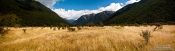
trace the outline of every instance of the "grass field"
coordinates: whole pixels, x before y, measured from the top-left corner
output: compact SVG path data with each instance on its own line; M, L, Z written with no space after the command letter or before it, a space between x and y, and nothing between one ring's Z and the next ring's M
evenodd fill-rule
M29 27L17 28L9 27L10 30L2 36L0 36L0 51L175 51L175 25L163 25L163 28L155 31L152 30L156 27L154 26L113 26L95 27L81 27L81 31L79 28L79 31L76 27L72 27L76 29L75 31L69 31L68 29L64 29L53 27L52 28L48 27ZM146 30L150 31L151 36L147 45L145 42L144 38L140 35L142 31L146 31Z

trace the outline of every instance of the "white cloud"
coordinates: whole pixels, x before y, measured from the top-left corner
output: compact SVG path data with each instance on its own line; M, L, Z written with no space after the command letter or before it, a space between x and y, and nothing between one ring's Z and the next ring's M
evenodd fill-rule
M56 2L60 1L64 1L62 0L35 0L38 1L49 8L53 8L53 7L56 3Z
M66 19L75 19L75 20L82 16L83 15L95 13L98 13L104 11L116 11L123 7L123 4L121 3L111 3L110 5L106 7L102 7L96 10L78 10L80 11L72 10L66 10L61 8L59 9L53 9L53 12L54 10L57 14Z
M57 3L55 2L61 1L65 1L63 0L35 0L38 1L46 6L50 8L59 15L63 18L68 19L74 19L75 20L79 18L80 16L88 14L97 13L104 11L116 11L120 9L126 5L130 4L141 1L139 0L129 0L125 3L112 3L108 6L99 8L95 10L67 10L60 8L56 9L55 10L53 6Z
M98 9L100 10L103 11L116 11L123 7L123 4L121 3L112 3L108 6L106 7L102 7Z
M58 9L54 9L55 12L60 16L66 19L77 19L81 16L87 14L95 13L99 13L99 11L95 10L83 10L75 11L77 10L72 10Z
M139 0L129 0L124 4L132 4L133 3L141 1Z

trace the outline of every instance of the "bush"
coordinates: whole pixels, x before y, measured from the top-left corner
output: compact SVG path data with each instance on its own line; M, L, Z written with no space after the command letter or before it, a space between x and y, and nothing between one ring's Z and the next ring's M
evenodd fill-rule
M25 34L26 32L26 30L28 29L22 29Z
M154 31L156 31L164 28L163 27L161 24L157 24L155 25L156 27L155 26Z
M10 30L8 29L5 30L3 27L0 27L0 36L2 36Z
M71 31L72 32L76 30L75 28L68 27L68 31Z
M4 29L5 28L1 28L0 26L0 34L3 33Z
M146 46L148 44L151 36L151 32L147 30L143 31L142 31L140 35L141 36L144 38Z
M59 31L61 27L57 27L57 28Z
M81 27L77 26L77 29L80 30L81 30Z
M56 27L54 27L53 29L55 32L56 28Z

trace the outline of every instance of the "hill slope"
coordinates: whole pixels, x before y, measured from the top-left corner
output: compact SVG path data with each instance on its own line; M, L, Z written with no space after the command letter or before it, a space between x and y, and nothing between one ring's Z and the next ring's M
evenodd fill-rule
M173 0L141 0L140 2L128 5L116 12L113 16L103 22L107 25L110 24L144 24L159 23L174 24L175 22L175 1Z
M103 21L107 19L111 16L113 16L111 15L115 12L111 11L105 11L95 14L90 14L81 16L78 20L74 21L73 24L78 25L98 25L103 22Z
M67 24L64 19L61 18L55 13L51 10L40 3L36 1L32 0L0 0L0 26L48 26L52 25L54 26L59 25L63 25Z

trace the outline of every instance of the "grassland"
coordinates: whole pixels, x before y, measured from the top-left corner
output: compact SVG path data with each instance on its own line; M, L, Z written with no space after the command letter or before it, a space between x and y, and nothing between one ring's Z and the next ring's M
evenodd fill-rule
M2 36L0 38L0 51L175 51L175 25L163 25L163 28L155 31L152 30L156 27L154 26L113 26L95 27L81 27L81 29L77 29L77 27L72 27L75 28L75 31L70 31L67 29L60 28L54 27L27 27L19 28L9 27L10 30ZM140 35L142 31L146 31L146 30L150 31L151 36L149 41L148 44L145 44L145 41L143 37L141 36Z

